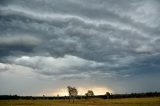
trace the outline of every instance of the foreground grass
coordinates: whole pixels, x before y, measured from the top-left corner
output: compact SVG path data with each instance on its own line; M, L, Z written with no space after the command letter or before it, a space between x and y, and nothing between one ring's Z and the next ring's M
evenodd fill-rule
M85 99L81 100L75 100L75 103L70 102L67 100L0 100L0 106L160 106L160 97L153 97L151 98L132 98L116 99L95 99L83 100Z

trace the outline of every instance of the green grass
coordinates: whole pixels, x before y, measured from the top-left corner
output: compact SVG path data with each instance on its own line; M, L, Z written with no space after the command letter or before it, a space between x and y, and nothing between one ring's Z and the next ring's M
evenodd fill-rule
M70 102L67 100L0 100L0 106L160 106L160 97L153 97L151 98L132 98L116 99L93 99L83 100L85 99L81 100L75 100L75 103Z

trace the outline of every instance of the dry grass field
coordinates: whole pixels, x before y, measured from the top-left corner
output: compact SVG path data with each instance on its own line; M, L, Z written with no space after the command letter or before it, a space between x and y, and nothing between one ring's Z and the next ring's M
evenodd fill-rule
M116 99L95 99L83 100L85 99L81 100L76 100L75 103L70 102L67 100L0 100L0 106L160 106L160 97L153 97L151 98L132 98Z

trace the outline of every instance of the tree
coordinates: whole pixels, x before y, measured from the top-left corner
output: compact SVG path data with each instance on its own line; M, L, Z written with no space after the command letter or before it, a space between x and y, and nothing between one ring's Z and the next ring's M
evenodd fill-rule
M73 104L74 102L75 97L78 95L78 92L76 88L74 87L68 86L67 89L68 87L69 98L69 102L72 97L73 100Z
M86 96L94 96L94 92L92 90L88 90L88 93L87 91Z
M92 90L88 90L88 92L86 93L85 94L87 100L88 98L94 96L94 92Z
M108 100L111 94L109 92L105 92L107 93L105 94L107 98Z

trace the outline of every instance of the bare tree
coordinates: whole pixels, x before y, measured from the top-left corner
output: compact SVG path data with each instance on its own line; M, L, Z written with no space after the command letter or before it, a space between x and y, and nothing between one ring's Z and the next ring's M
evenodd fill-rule
M73 104L74 102L75 97L78 95L78 92L76 88L74 87L68 86L67 89L68 87L69 99L70 102L70 99L73 99Z

